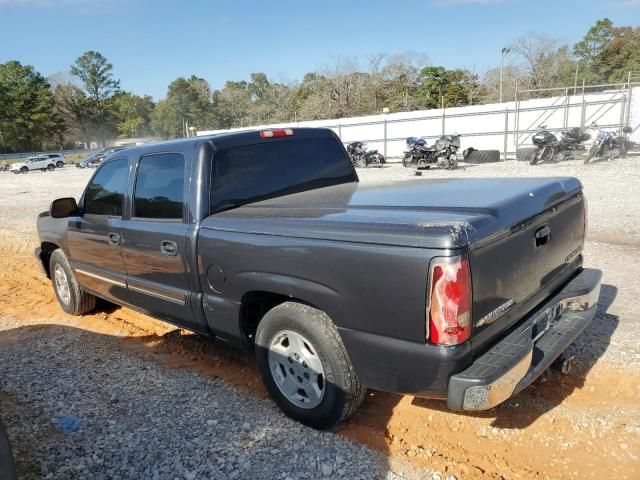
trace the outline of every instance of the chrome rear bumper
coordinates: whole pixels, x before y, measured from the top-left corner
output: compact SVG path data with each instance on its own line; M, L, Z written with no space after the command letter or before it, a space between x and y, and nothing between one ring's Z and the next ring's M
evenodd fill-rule
M474 360L473 364L466 369L450 377L448 388L448 407L454 410L484 410L494 407L529 385L552 364L586 327L594 317L600 292L602 273L598 270L584 269L559 292L547 302L528 315L526 319L507 335L482 355Z

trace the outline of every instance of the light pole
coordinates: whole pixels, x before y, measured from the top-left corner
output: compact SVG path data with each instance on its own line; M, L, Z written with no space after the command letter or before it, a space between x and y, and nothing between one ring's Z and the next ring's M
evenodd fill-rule
M500 78L500 103L504 102L503 101L503 75L504 61L504 57L510 52L510 48L504 47L503 47L501 51L501 57Z

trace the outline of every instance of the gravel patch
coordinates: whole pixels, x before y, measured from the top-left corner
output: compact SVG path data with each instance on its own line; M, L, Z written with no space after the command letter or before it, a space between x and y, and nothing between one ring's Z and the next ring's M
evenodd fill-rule
M188 371L163 367L153 360L151 352L133 352L115 338L57 325L33 325L0 332L0 363L4 366L0 382L0 406L11 439L21 478L72 479L82 478L137 479L233 479L240 478L297 479L328 478L368 479L375 478L397 479L405 477L391 472L385 455L329 432L318 432L290 420L280 413L270 401L257 398L223 382Z

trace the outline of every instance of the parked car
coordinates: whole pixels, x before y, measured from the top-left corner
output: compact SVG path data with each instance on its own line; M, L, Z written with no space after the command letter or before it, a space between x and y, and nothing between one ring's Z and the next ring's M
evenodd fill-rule
M65 159L64 155L60 153L46 153L48 154L43 154L43 156L46 156L55 161L55 165L58 169L64 167Z
M576 178L433 179L386 185L360 185L356 171L338 137L329 129L300 128L237 132L140 146L109 156L95 172L78 203L74 198L58 198L37 220L40 245L35 252L65 313L81 315L94 308L97 297L142 311L198 333L255 352L258 368L267 389L285 414L315 428L329 428L352 414L364 399L365 387L445 400L452 410L482 410L494 407L529 385L543 373L592 320L600 293L601 271L582 268L587 212L582 186Z
M96 153L90 155L79 161L75 164L76 168L92 168L97 167L104 157L101 153Z
M92 154L88 156L84 159L76 163L76 168L95 168L100 165L105 158L112 153L117 152L123 150L128 147L111 147L113 148L104 149L96 153Z
M13 163L9 169L16 174L20 173L25 174L32 170L53 171L56 167L56 160L52 159L45 155L39 155L26 158L25 160Z

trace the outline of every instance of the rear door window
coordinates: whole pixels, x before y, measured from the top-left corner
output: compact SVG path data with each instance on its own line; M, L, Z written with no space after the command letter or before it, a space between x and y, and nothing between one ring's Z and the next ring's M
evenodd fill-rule
M183 213L185 168L185 159L180 153L164 153L145 156L140 159L135 186L134 197L134 217L154 219L183 219Z

